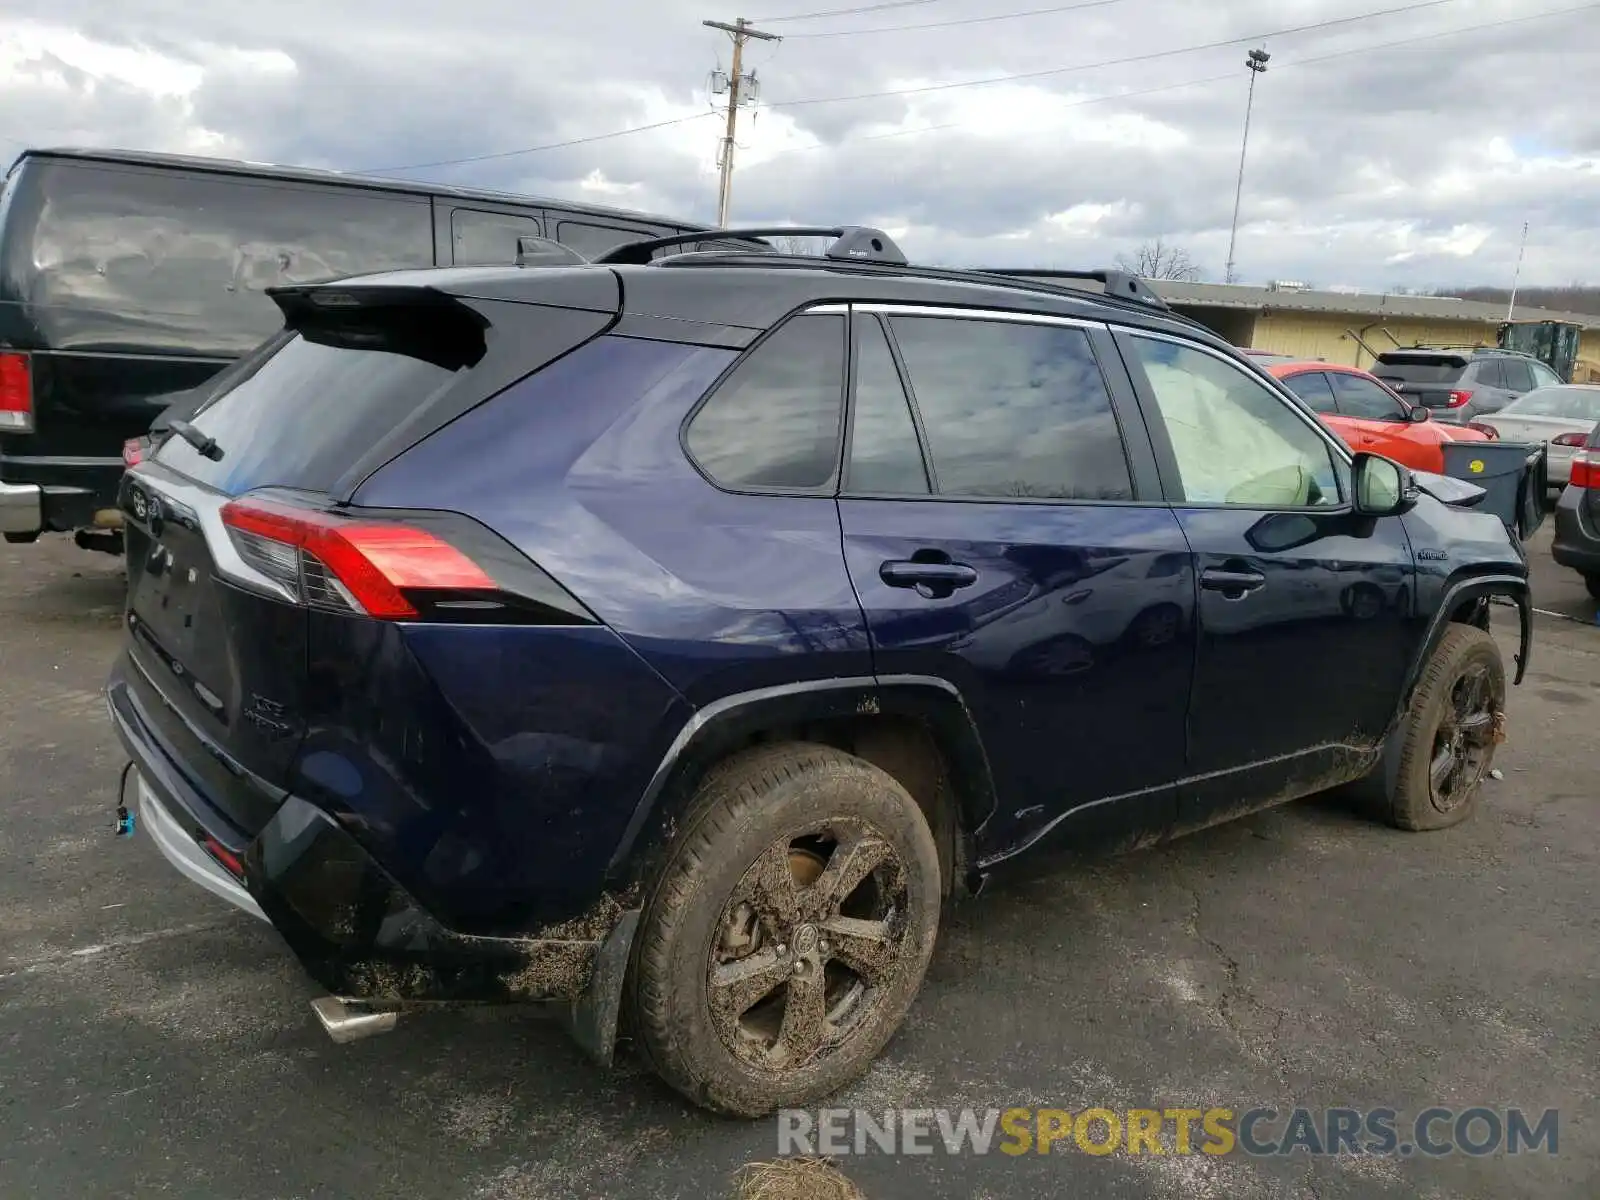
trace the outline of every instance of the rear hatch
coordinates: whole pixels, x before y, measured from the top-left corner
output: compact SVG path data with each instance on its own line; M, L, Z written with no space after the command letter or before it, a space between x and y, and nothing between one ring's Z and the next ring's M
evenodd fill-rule
M509 382L507 376L533 369L604 328L611 314L457 298L423 287L341 287L297 289L278 295L286 316L286 333L240 364L227 381L123 480L120 501L125 517L128 579L129 686L143 723L186 779L230 828L213 831L237 848L254 836L277 809L307 723L311 609L406 619L421 615L393 585L420 556L471 576L445 540L352 516L334 500L394 447L404 448ZM549 314L550 338L504 337L500 356L488 351L496 320L508 311Z
M1380 355L1371 370L1374 375L1413 403L1433 408L1452 408L1452 394L1468 364L1468 359L1461 355L1443 355L1435 353L1388 352Z

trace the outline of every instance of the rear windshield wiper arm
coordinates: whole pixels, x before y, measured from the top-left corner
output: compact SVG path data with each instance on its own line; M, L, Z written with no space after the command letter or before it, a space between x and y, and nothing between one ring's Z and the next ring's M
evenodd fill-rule
M214 461L221 461L224 453L214 438L207 435L188 422L180 419L173 419L168 424L169 430L182 438L193 447L203 456Z

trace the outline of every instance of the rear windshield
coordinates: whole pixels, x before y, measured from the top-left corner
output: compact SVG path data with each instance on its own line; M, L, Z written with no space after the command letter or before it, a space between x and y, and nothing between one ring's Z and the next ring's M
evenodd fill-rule
M1560 386L1535 389L1509 404L1503 411L1507 415L1541 416L1573 420L1589 423L1600 421L1600 388Z
M248 363L237 383L206 404L191 421L195 429L215 440L221 458L208 457L178 435L168 437L155 457L164 464L229 495L271 485L325 492L384 435L421 408L482 356L482 338L450 329L451 323L434 316L431 328L416 320L363 321L301 329Z
M1373 374L1384 380L1396 380L1409 384L1447 384L1455 382L1460 376L1467 364L1465 359L1457 356L1442 357L1435 355L1394 355L1384 354L1373 368Z

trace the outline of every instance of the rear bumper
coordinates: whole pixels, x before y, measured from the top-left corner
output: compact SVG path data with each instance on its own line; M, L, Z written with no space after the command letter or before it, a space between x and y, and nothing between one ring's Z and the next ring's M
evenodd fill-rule
M575 1027L598 1027L594 1052L608 1059L625 963L638 914L610 895L582 916L516 938L457 934L424 910L347 830L309 802L290 796L244 850L242 878L232 875L203 848L203 838L237 841L154 738L124 680L114 673L106 693L116 732L133 763L141 823L168 861L190 880L272 924L313 979L331 994L395 1006L418 1002L512 1002L554 1000L572 1002Z
M1585 491L1568 485L1558 500L1554 521L1554 539L1552 545L1552 557L1557 564L1573 569L1586 576L1600 576L1600 529L1584 512Z

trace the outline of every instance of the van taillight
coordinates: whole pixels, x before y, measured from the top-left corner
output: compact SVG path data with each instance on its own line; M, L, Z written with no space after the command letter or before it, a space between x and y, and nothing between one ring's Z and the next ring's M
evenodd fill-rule
M224 505L221 516L235 546L248 565L290 591L302 603L315 607L395 620L416 619L422 614L407 592L446 593L458 597L463 593L498 594L500 586L468 556L432 533L399 523L345 518L261 500L241 499Z
M31 369L28 354L3 350L0 354L0 432L32 432L34 427Z
M1570 482L1572 486L1581 489L1600 489L1600 450L1589 448L1576 454L1571 462Z

